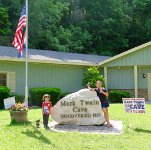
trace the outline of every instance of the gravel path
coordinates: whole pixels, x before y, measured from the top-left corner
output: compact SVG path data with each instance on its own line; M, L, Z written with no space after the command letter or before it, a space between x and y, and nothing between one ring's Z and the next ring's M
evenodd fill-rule
M49 125L51 131L58 132L73 132L88 133L104 134L121 134L122 132L122 121L110 121L113 127L109 128L108 128L105 123L103 126L87 126L71 125L60 125L55 122L51 122Z

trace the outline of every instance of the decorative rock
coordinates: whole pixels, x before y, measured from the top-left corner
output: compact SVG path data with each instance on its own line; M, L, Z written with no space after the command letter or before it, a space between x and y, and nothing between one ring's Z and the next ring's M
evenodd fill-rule
M85 125L99 125L104 123L105 121L105 119L102 113L100 101L96 94L97 93L93 91L89 91L88 89L83 89L79 91L68 95L60 100L52 109L51 115L52 119L60 124L66 124Z

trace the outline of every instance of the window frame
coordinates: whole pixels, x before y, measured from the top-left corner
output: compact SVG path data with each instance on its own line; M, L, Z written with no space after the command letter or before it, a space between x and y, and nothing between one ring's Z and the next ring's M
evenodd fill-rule
M9 84L9 72L4 71L0 71L0 74L6 74L6 85L8 88Z

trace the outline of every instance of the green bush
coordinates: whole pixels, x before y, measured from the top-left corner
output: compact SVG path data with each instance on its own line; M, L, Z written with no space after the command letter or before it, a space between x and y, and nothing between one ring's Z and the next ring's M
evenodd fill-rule
M91 67L86 70L88 71L84 73L84 78L82 84L84 86L86 86L89 82L91 85L91 87L95 87L96 86L96 82L97 80L101 80L103 84L103 86L105 86L104 82L104 78L103 75L100 74L98 67Z
M8 97L15 97L15 98L16 103L20 103L18 102L24 103L25 96L22 95L12 94Z
M8 87L0 86L0 109L3 109L4 107L4 102L3 101L4 99L9 97L10 93L10 89Z
M61 92L62 91L58 88L33 88L29 90L30 94L31 101L32 101L34 105L36 105L41 106L42 102L42 98L44 94L50 94L51 98L51 101L54 106L57 102L59 97L59 96Z
M130 98L131 96L129 92L124 91L112 90L114 91L110 91L109 94L109 100L113 103L122 103L122 98Z
M60 94L59 99L61 99L71 93L67 92L64 92Z

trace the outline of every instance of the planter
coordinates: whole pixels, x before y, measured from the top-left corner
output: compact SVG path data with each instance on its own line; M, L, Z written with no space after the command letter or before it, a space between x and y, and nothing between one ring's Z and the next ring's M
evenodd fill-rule
M27 113L29 112L25 111L10 111L11 120L15 120L17 122L27 122L28 121L27 117Z

